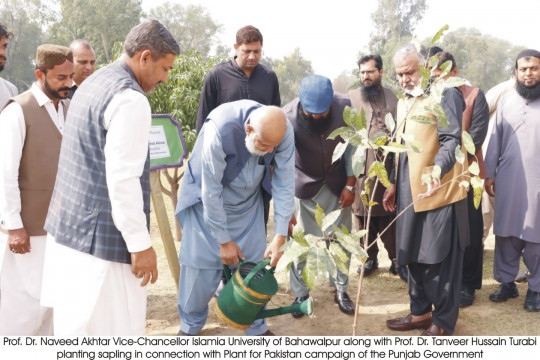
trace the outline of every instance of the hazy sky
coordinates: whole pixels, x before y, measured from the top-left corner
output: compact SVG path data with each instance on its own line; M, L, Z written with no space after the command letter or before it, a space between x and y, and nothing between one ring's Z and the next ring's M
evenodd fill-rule
M303 57L311 61L315 72L333 79L343 71L355 68L357 55L360 50L366 50L372 28L371 13L376 9L378 2L374 0L332 0L328 1L286 0L172 0L170 2L185 5L190 3L204 6L215 20L223 26L223 32L218 36L223 43L232 46L235 41L235 34L238 28L250 24L259 28L264 36L263 52L265 57L280 58L293 52L294 48L299 47ZM538 22L540 11L540 0L495 1L473 0L428 0L428 9L421 24L417 25L416 34L420 40L434 35L443 25L448 24L451 31L463 27L475 27L483 33L507 40L516 45L521 45L540 50L540 26ZM165 0L143 0L143 9L147 10L165 2Z

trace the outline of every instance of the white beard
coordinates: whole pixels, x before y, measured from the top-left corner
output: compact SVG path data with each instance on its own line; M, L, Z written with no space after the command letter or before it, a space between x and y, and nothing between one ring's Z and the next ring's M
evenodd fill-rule
M258 150L255 146L255 138L256 134L253 131L252 133L245 137L245 145L248 151L253 155L259 156L263 156L267 154L267 152Z

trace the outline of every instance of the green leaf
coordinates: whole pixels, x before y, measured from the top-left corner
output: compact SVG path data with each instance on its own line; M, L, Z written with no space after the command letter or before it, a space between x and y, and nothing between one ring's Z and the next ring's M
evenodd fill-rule
M474 189L478 189L482 190L483 188L483 183L482 179L478 176L475 176L471 178L471 185L472 185Z
M399 153L407 151L407 146L394 142L389 142L387 145L383 146L381 146L381 150L382 149L389 152L395 153Z
M358 239L362 236L357 235L359 232L356 233L348 236L342 236L344 235L337 236L337 240L343 248L350 252L352 254L360 254L363 250L364 249L360 247Z
M472 162L474 163L470 164L468 169L471 174L476 176L479 175L480 171L480 169L477 162Z
M350 126L352 126L353 125L352 118L354 115L354 111L350 106L346 106L344 109L343 114L343 119L346 124Z
M388 134L384 131L378 131L370 138L370 142L376 145L377 147L385 144L388 140Z
M438 123L440 127L444 128L448 128L449 124L446 113L440 104L436 103L433 107L433 110L434 114L437 118Z
M379 161L374 161L370 167L368 172L368 176L370 177L374 177L376 176L379 181L387 188L391 185L389 181L388 176L386 169L383 164Z
M329 139L333 140L337 137L340 136L344 139L346 140L355 135L354 131L348 127L341 127L336 129L326 138Z
M421 81L420 85L422 89L426 89L427 88L431 78L431 75L429 69L425 68L421 63L420 68L420 75L422 80Z
M342 212L342 211L343 210L340 209L333 211L324 217L323 219L321 228L323 232L327 232L331 229L333 224L335 224L336 220L338 219Z
M421 115L414 115L410 118L413 120L420 123L432 125L435 124L437 124L437 121L427 116Z
M362 108L360 111L360 113L354 117L353 122L357 129L367 129L367 121L364 109Z
M317 243L323 240L324 239L320 236L317 236L312 234L309 234L305 235L305 238L308 243L310 247L316 246Z
M316 289L316 279L323 277L326 277L327 271L327 264L325 256L325 249L317 248L313 248L308 254L306 260L306 264L302 273L302 277L307 287L311 289Z
M388 129L390 133L393 133L395 129L395 126L396 124L392 114L390 112L385 115L385 125L387 129Z
M439 67L442 71L440 75L439 74L438 79L443 79L448 75L452 68L452 62L449 60L445 62Z
M375 201L370 201L369 204L369 206L372 206L379 205L379 203Z
M482 193L483 191L481 187L479 188L474 187L474 203L475 209L478 209L480 205L482 198Z
M367 177L364 181L364 192L368 195L372 194L371 193L371 182Z
M408 143L407 144L408 149L416 153L421 153L422 151L422 145L420 141L415 140L415 141Z
M366 149L363 147L357 147L352 157L353 172L356 178L360 177L364 173L365 169L366 153Z
M335 280L337 276L338 262L336 261L336 257L333 256L329 250L325 249L325 254L324 258L326 262L327 269L329 276L333 277Z
M316 205L315 214L314 212L316 222L320 229L322 227L323 219L325 216L324 211L318 204Z
M462 133L462 137L463 143L467 151L470 155L475 155L476 151L475 149L474 142L471 136L467 131L463 131Z
M340 159L343 155L348 145L348 141L344 142L342 142L338 143L334 150L334 152L332 158L332 163L333 163Z
M361 196L361 200L365 208L367 208L369 206L369 202L368 195L363 191L362 190Z
M435 55L434 55L429 58L429 65L428 65L430 69L432 69L436 67L439 61L439 57Z
M344 225L342 225L341 230L343 234L347 235L351 234L350 233L346 226Z
M446 24L438 31L432 39L431 41L431 45L435 44L435 42L437 42L443 34L443 33L449 29L449 28L448 24Z
M335 262L335 264L340 271L346 274L350 271L348 271L347 263L349 259L349 258L346 253L340 245L334 242L332 242L329 247L329 251L333 258Z
M462 181L461 182L460 180L459 185L466 189L469 187L469 182L464 180Z
M293 229L293 233L292 234L294 241L295 241L300 245L304 247L309 247L309 245L305 237L304 231L300 225L296 224Z
M446 79L445 78L443 82L442 80L441 82L442 88L441 86L441 91L449 87L458 87L467 83L467 80L459 77L450 77Z
M455 149L455 153L456 161L461 164L463 165L465 161L465 154L461 151L461 147L459 144Z
M310 251L310 248L296 247L293 246L285 250L276 268L278 272L286 269L290 267L290 264L294 262L297 258L299 259Z
M434 165L432 169L432 174L431 174L433 178L440 179L442 171L440 166L438 165Z

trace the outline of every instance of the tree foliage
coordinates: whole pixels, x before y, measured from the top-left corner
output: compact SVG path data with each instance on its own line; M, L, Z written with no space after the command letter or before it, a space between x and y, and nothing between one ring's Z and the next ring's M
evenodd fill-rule
M378 7L371 16L374 28L369 43L369 52L375 54L380 54L382 58L387 77L392 83L395 78L395 71L393 65L393 56L399 47L412 39L416 25L420 22L427 8L427 0L379 0Z
M142 15L141 0L58 0L60 7L59 19L49 28L49 41L58 44L68 45L73 39L82 38L88 40L95 50L97 63L109 63L114 59L111 50L116 42L123 41L131 28L139 23Z
M282 60L278 59L274 59L273 62L272 67L278 77L281 99L281 104L286 104L298 96L299 85L302 79L307 76L313 74L313 71L311 61L304 59L300 52L300 48L296 48L291 55L285 56Z
M483 35L479 30L472 28L460 28L445 35L441 46L446 51L452 53L456 61L459 71L460 76L466 78L473 86L477 86L486 91L497 84L508 79L513 71L515 59L516 55L525 48L521 46L515 46L507 41L493 37L489 35Z
M217 42L216 37L223 27L213 19L205 8L199 5L189 5L183 6L179 4L172 4L168 1L163 4L150 10L149 17L160 21L173 34L179 45L182 53L186 53L191 50L196 50L203 56L208 56L211 48Z
M205 75L213 66L223 61L224 59L215 57L205 58L196 51L191 51L187 53L179 55L175 61L174 67L169 73L168 81L158 86L155 92L149 95L149 100L151 107L153 113L162 114L171 114L175 119L181 123L184 137L189 151L191 151L196 137L195 126L198 104L202 88Z
M43 41L42 28L53 19L53 11L49 8L42 5L40 1L36 0L0 0L0 22L6 26L14 35L9 46L6 65L2 75L17 86L20 92L25 91L35 80L33 59L35 59L36 49Z

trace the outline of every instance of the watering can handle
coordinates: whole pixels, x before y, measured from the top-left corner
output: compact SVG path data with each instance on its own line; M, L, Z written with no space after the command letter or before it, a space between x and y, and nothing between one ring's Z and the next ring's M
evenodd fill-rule
M225 264L223 264L223 272L225 275L225 279L226 277L227 282L231 280L232 274L231 270L229 266ZM239 265L237 266L241 266L243 264L243 260L240 258L238 258L239 262Z
M263 269L270 263L271 259L267 258L255 266L245 278L243 282L244 285L247 286L251 280L259 271ZM275 267L273 267L269 270L273 272L275 269Z

